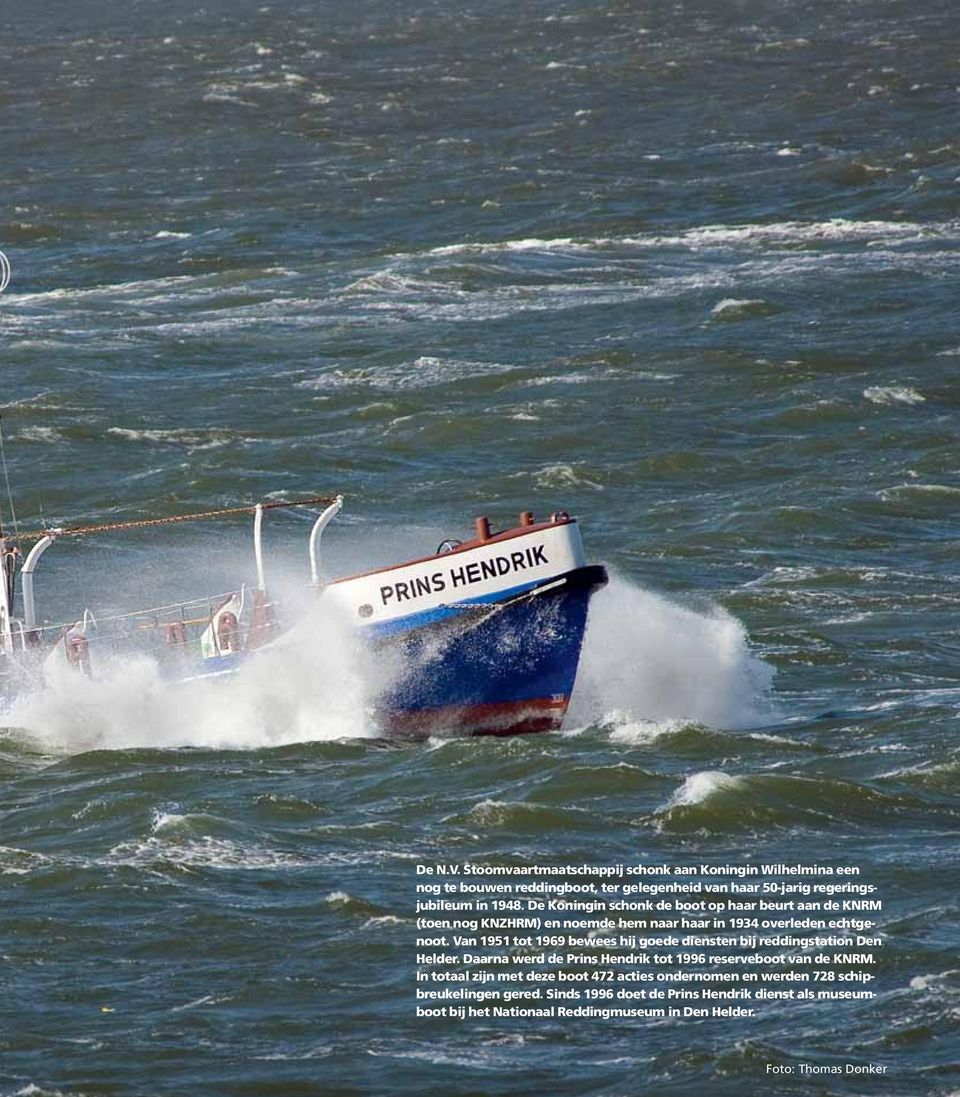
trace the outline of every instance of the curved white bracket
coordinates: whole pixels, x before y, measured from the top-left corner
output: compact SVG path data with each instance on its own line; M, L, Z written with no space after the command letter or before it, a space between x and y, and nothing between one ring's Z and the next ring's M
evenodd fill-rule
M262 592L266 591L262 544L263 503L257 503L255 508L254 527L254 547L257 575L258 589Z
M334 500L317 518L312 528L309 539L309 553L312 584L316 587L320 585L320 540L324 529L340 510L343 504L343 495L338 495Z
M28 554L21 570L24 628L27 633L34 631L36 627L36 613L33 584L33 574L40 557L43 553L54 541L60 530L56 529L49 532L36 543Z

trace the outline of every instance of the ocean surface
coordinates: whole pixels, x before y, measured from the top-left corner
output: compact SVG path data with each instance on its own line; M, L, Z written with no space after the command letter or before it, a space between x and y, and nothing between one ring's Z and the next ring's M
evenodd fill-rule
M342 491L346 509L325 537L328 575L428 552L483 513L503 527L523 509L577 513L590 559L608 563L613 582L595 598L574 706L563 733L501 741L464 739L398 746L377 741L364 705L368 671L322 619L296 658L174 700L139 663L98 682L62 683L21 700L0 732L0 1095L98 1097L540 1094L601 1097L791 1094L956 1095L960 1090L958 938L960 529L960 140L960 12L953 0L789 0L339 2L41 0L0 10L0 242L14 273L0 304L3 430L18 525L114 521ZM414 1017L414 864L469 859L514 862L845 862L858 864L885 899L874 1002L770 1005L752 1022L479 1022L455 1027ZM48 620L224 589L253 576L248 523L229 521L56 544L40 566L39 609ZM269 575L296 599L306 579L307 514L268 517ZM769 1079L765 1064L886 1063L884 1078Z

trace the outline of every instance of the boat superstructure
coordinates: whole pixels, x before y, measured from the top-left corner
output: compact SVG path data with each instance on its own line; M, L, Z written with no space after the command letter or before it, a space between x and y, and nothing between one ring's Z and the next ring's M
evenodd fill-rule
M308 545L311 575L319 577L321 532L342 507L342 496L290 500L266 501L252 505L94 525L49 528L35 533L16 533L12 538L0 530L0 667L7 697L19 687L41 684L44 675L63 665L89 675L106 660L146 653L156 660L166 678L180 679L232 673L252 653L270 642L283 630L267 588L262 539L264 512L293 508L324 508L312 524ZM87 607L76 618L49 625L38 620L34 578L42 556L58 541L240 515L252 515L256 582L227 592L110 615L96 614Z

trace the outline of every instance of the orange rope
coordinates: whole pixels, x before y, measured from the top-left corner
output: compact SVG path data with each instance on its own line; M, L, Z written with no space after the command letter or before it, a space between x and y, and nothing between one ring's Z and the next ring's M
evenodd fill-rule
M149 527L204 519L242 513L255 513L256 505L250 505L165 517L60 529L56 531L56 536L74 536ZM268 502L261 504L264 511L273 509L333 503L334 499L330 497L313 497L289 502ZM23 539L38 540L54 530L29 532L22 535Z

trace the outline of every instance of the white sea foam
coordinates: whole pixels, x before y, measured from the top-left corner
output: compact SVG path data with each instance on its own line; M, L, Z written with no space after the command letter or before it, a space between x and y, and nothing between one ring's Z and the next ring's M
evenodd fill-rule
M654 742L683 728L686 724L681 720L667 720L660 722L636 720L619 711L613 711L604 715L602 723L613 726L610 736L610 740L635 745L645 745Z
M624 371L608 369L598 369L590 372L582 371L566 373L562 372L550 372L543 376L528 379L523 383L524 387L539 387L560 384L588 384L595 383L602 378L606 379L610 378L617 379L626 376Z
M28 875L37 868L42 867L51 863L49 858L42 854L13 847L0 846L0 875Z
M333 1045L319 1043L303 1051L287 1053L276 1053L257 1055L252 1055L251 1058L256 1061L298 1061L323 1058L333 1053L335 1049Z
M65 442L66 438L58 429L50 426L28 426L20 430L17 436L19 440L45 444L60 444Z
M341 906L351 902L351 896L342 890L338 890L325 895L325 902L334 905Z
M28 1083L27 1085L13 1092L11 1097L85 1097L85 1093L78 1090L72 1090L69 1096L62 1091L45 1087L40 1087L33 1083Z
M517 368L509 364L428 356L421 356L413 361L376 367L361 367L339 368L325 371L298 383L297 387L323 391L334 391L359 387L387 390L391 392L416 390L454 383L472 378L497 375Z
M174 1013L194 1009L204 1005L213 1005L232 1000L232 996L228 995L217 996L209 994L178 1006L171 1007L169 1012Z
M40 408L47 411L55 410L60 407L52 390L47 389L22 398L5 402L0 405L0 410L7 411L24 408ZM36 341L38 345L43 345L43 341ZM68 345L57 343L55 346Z
M482 254L501 251L546 251L570 248L577 250L588 249L595 244L609 242L603 239L579 242L569 237L552 239L532 238L494 242L479 242L439 246L431 249L426 254L433 256L446 256L466 254Z
M879 490L876 494L881 500L892 501L902 498L909 498L916 495L921 497L925 495L950 497L960 494L960 488L952 485L927 483L918 483L914 482L897 485Z
M669 807L691 806L705 802L716 793L737 790L742 786L742 779L720 771L701 771L689 775L671 797Z
M18 306L63 301L69 302L100 298L129 297L139 298L147 291L182 289L192 285L201 285L205 276L185 275L176 275L168 277L88 287L60 288L29 294L19 294L9 299L7 305L14 304Z
M953 969L938 973L933 973L911 977L909 985L910 989L923 990L945 990L954 988L960 975L960 970Z
M533 286L495 284L467 292L448 282L435 282L410 272L437 255L393 256L385 270L366 276L340 291L339 299L351 313L373 313L378 324L401 323L408 318L457 322L488 321L524 314L551 313L650 300L675 299L691 293L702 299L706 290L739 305L726 304L713 320L733 320L779 312L777 303L736 297L748 285L776 285L781 288L792 282L823 277L826 261L832 278L851 272L861 273L866 265L874 269L952 274L956 266L956 251L922 248L895 250L892 246L865 254L862 248L831 248L826 260L822 250L804 249L787 240L783 247L761 243L749 249L754 255L735 264L699 262L680 274L673 265L658 277L654 270L641 284L634 277L599 282L566 278ZM601 249L611 249L626 262L645 257L648 249L677 246L696 252L707 246L690 240L620 239L583 241L508 241L498 244L449 245L443 256L483 254L486 247L492 254L542 250L546 254L594 255ZM715 245L739 253L747 249L744 244L732 241Z
M477 242L439 246L424 253L433 256L480 255L493 253L514 252L593 251L598 249L624 246L638 248L682 247L694 250L748 246L779 247L817 244L878 243L896 243L917 240L955 239L960 231L960 222L921 223L872 220L861 221L837 218L829 220L809 222L787 221L764 224L729 225L719 224L694 227L672 234L649 233L611 237L575 238L527 238L516 240Z
M907 386L870 386L863 391L864 397L872 403L880 405L915 405L925 402L925 397L914 388Z
M785 583L803 583L815 580L820 576L821 570L816 567L803 565L799 566L790 566L780 565L756 579L751 580L743 584L744 589L749 588Z
M896 241L957 234L958 224L951 222L924 226L916 222L862 221L837 218L819 222L800 222L792 221L753 225L712 225L695 228L670 236L651 236L659 244L687 245L695 248L751 245L778 246L827 242L836 243L883 241Z
M762 299L749 299L725 298L716 304L711 310L711 315L719 319L736 319L749 316L762 314L770 310L770 305Z
M154 815L151 827L151 832L156 833L171 827L175 827L184 821L188 817L180 814L169 812L158 812Z
M171 841L156 837L125 842L112 848L101 863L143 868L166 862L193 868L209 868L225 870L251 870L306 867L314 863L309 859L282 851L251 845L245 845L226 839L205 836L184 842Z
M226 103L248 107L253 107L254 103L242 98L240 94L243 89L239 85L231 83L211 83L202 97L204 102L215 103Z
M167 445L180 445L193 449L202 449L215 448L226 444L237 436L235 432L226 429L210 428L193 429L185 428L160 429L156 428L127 428L112 426L107 429L107 434L126 441L151 443Z
M751 733L747 738L761 742L765 742L793 747L803 747L802 743L788 737L770 733L758 733Z
M580 669L570 715L572 724L603 723L613 712L628 736L632 727L641 738L655 733L646 729L670 727L669 721L693 722L715 727L744 727L773 722L775 714L770 695L774 671L751 651L743 625L719 606L696 612L613 575L608 586L593 596Z
M587 487L595 491L604 491L603 485L589 478L579 467L568 464L557 464L543 467L534 474L534 481L537 487L544 490L574 487Z
M105 663L98 678L82 678L65 667L49 675L46 687L15 700L5 721L23 728L51 750L70 754L95 749L158 747L260 748L291 743L373 735L367 713L370 692L390 669L377 664L345 625L321 606L315 606L299 624L273 644L254 655L233 677L180 683L163 682L156 664L146 656ZM170 813L155 821L160 833L183 820Z
M481 824L501 824L512 810L529 808L529 805L519 802L509 802L486 798L474 804L466 813L466 817L474 823Z

